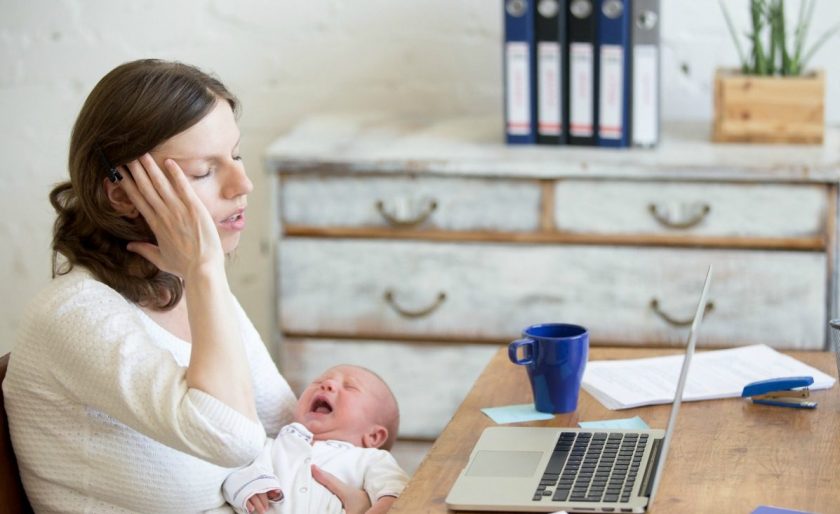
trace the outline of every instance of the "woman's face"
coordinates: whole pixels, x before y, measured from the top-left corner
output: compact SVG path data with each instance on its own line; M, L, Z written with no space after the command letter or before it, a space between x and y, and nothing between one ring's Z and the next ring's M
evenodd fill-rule
M225 100L219 100L212 111L193 126L167 140L149 153L162 169L164 159L171 158L181 167L197 195L208 210L217 227L224 252L231 253L238 245L241 231L245 228L245 209L247 205L247 195L254 187L248 178L240 154L240 132L230 105Z

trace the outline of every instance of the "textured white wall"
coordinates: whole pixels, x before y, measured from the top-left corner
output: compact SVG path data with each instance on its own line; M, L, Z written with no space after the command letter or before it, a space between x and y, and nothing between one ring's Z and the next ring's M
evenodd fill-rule
M270 141L308 113L335 110L377 109L437 114L498 112L501 105L501 0L310 0L192 1L148 0L0 0L0 198L0 288L0 353L10 350L23 306L49 279L52 212L46 197L52 185L66 176L66 153L71 126L85 96L102 75L119 63L143 57L159 57L192 63L217 74L243 100L243 154L256 188L250 200L249 227L231 271L232 285L266 341L271 340L272 300L270 183L261 162L262 151ZM662 0L664 118L669 119L711 119L711 81L715 66L738 64L717 2L710 0ZM829 123L840 123L840 61L836 57L840 41L836 36L812 60L827 71L827 116ZM819 2L812 36L840 20L840 1ZM727 0L739 26L746 30L746 0ZM788 9L793 13L799 3L788 1Z

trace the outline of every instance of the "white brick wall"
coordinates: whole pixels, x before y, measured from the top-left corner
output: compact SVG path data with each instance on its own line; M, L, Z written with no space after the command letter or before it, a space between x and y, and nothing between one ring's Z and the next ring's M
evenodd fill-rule
M257 0L236 2L219 0L0 0L0 198L0 285L0 354L10 350L23 304L49 279L52 213L46 198L51 186L63 178L70 128L85 96L102 75L121 62L143 57L159 57L193 63L220 76L243 102L243 152L256 188L250 200L250 225L231 272L233 287L267 341L271 332L271 289L269 184L261 164L261 152L270 141L309 112L375 108L436 114L497 112L501 104L500 56L501 0ZM709 120L711 116L711 81L716 65L736 65L736 56L717 3L712 0L662 0L664 118ZM813 64L826 69L828 86L826 103L828 123L840 123L840 61L836 57L840 41L836 36L815 56ZM840 2L825 0L819 3L811 38L840 19ZM727 0L740 28L747 29L746 0ZM794 14L799 2L788 1L789 11Z

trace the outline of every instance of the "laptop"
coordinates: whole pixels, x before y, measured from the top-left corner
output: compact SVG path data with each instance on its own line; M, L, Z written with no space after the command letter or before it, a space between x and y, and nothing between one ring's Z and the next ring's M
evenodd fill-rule
M643 513L651 505L660 481L682 398L690 362L695 350L698 328L703 318L712 272L710 265L690 330L684 359L666 429L624 430L530 427L487 427L473 449L468 463L455 482L445 501L449 509L473 511L540 512L586 512Z

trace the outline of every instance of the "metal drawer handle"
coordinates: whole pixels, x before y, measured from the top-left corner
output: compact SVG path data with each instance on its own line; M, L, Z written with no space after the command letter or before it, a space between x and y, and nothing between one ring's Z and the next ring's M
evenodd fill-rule
M406 318L421 318L429 315L437 309L446 299L447 295L443 292L439 292L435 301L427 307L415 310L409 310L404 308L397 304L394 293L391 289L385 291L384 298L388 305L400 315Z
M401 219L387 211L384 202L381 200L377 200L375 204L376 208L385 220L392 226L402 228L406 228L416 226L425 222L438 207L438 202L435 200L429 200L425 208L413 218Z
M662 209L657 205L652 203L648 205L648 209L656 221L667 228L682 229L690 228L695 226L702 222L706 216L710 213L711 207L705 203L699 204L694 204L691 215L686 216L685 219L673 219L668 213L668 209Z
M658 299L653 298L650 303L650 308L659 316L670 325L677 327L684 327L689 326L693 323L693 318L682 320L675 318L663 311L660 307ZM706 303L704 316L708 314L714 310L714 304L711 300Z

